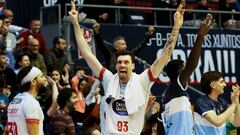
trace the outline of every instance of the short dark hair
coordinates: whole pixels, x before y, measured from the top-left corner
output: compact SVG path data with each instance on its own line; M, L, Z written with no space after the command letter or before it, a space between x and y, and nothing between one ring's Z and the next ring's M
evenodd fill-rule
M117 60L119 56L128 55L131 57L132 63L135 63L135 54L131 51L126 49L126 50L121 51L117 51L116 56L116 60Z
M40 21L40 18L36 17L34 18L32 18L30 22L30 25L32 25L33 21Z
M74 74L75 74L79 71L84 70L84 68L80 65L76 65L76 67L74 69Z
M17 80L18 84L22 86L19 88L19 92L24 92L29 90L31 83L32 82L28 82L22 85L21 84L21 82L26 75L31 71L32 67L33 66L28 66L20 70L18 74L17 75Z
M125 40L125 37L121 36L119 36L115 38L114 37L113 44L113 46L115 42L119 40Z
M57 102L59 105L60 109L63 109L66 105L67 101L69 100L72 95L73 92L71 88L63 88L59 93L57 100Z
M52 72L55 71L56 71L60 74L60 78L59 82L62 86L64 82L63 83L62 75L64 75L63 71L58 67L57 66L53 66L49 68L48 71L48 75L51 76L52 76Z
M208 72L207 72L202 75L201 82L201 86L202 92L206 94L206 95L210 94L212 89L210 85L210 84L212 81L216 81L220 79L221 78L223 78L223 74L217 71L210 71Z
M169 62L168 63L166 67L166 71L167 75L170 79L171 80L175 79L179 75L179 71L184 67L184 61L177 59L173 60L172 60Z
M21 62L24 56L28 56L30 61L30 57L29 54L28 54L24 52L23 53L19 53L17 56L15 64L15 69L17 69L21 67L19 64L19 62Z
M52 67L49 71L49 76L51 76L52 72L55 71L59 72L60 76L63 74L62 70L59 68L61 67L53 66Z
M56 36L53 40L53 47L56 48L56 44L59 43L60 38L61 39L64 39L63 36Z

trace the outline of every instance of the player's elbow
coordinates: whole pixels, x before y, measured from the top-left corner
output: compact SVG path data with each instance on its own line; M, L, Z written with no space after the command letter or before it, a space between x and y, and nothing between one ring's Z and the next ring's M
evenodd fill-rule
M217 120L211 123L213 124L213 125L217 127L221 127L225 122L219 121L221 120Z

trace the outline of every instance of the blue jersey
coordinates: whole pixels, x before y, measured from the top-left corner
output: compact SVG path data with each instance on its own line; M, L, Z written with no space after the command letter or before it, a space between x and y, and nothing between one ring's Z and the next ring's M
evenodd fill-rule
M191 108L191 104L189 101L189 97L187 91L187 86L184 88L181 84L178 77L170 83L169 87L166 90L163 95L162 104L163 111L162 112L162 118L165 131L166 135L194 135L194 128L192 114Z
M223 99L219 98L218 101L215 101L211 99L207 96L201 96L196 102L194 111L194 116L196 132L196 135L226 135L226 124L221 125L223 126L217 127L211 123L206 119L203 117L208 113L213 111L218 115L222 113L227 109L228 105L228 103Z

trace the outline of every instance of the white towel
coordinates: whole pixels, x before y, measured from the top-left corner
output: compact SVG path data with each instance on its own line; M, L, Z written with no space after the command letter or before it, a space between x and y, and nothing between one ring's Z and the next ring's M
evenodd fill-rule
M146 101L143 91L145 91L144 88L139 80L139 75L138 75L135 73L133 73L132 76L128 82L126 87L124 96L125 102L126 107L128 114L132 114L138 111L139 107L145 106L144 105ZM120 85L119 78L118 74L115 74L110 80L109 84L108 85L107 94L106 92L106 97L110 98L119 99L120 93Z
M94 84L92 86L90 91L85 100L86 104L89 105L90 105L90 104L95 102L95 96L97 87L100 85L100 81L99 80L95 80Z

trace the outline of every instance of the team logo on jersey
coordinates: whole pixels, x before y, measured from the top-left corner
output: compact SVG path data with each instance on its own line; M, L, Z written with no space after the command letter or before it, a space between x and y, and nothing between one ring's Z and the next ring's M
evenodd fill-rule
M127 116L128 114L126 109L125 102L122 100L115 100L112 105L113 111L117 114L123 116Z
M20 98L14 98L10 104L17 104L21 103L22 99Z

